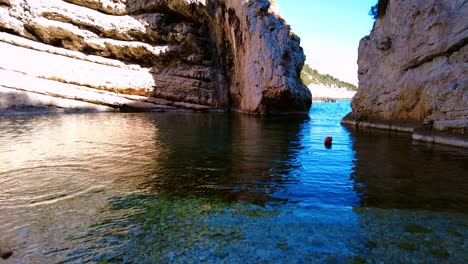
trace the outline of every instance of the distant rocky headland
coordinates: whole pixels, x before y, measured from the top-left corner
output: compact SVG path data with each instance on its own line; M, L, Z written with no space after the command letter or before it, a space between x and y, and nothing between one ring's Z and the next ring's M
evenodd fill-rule
M360 43L358 63L359 89L352 101L353 112L343 119L342 123L360 126L413 132L413 138L426 141L468 147L468 35L468 6L466 0L416 0L412 1L396 0L380 0L374 10L376 17L374 27L370 35L363 38Z
M149 111L188 109L195 110L230 110L257 114L280 113L306 113L311 104L311 93L299 78L305 58L299 39L281 17L272 9L268 0L247 1L229 0L58 0L52 1L0 0L0 111L20 109L98 110Z
M306 84L312 94L312 100L314 101L333 102L337 100L348 100L353 98L356 93L358 88L354 85L340 80L328 74L320 74L317 70L313 69L306 63L301 73L301 78L304 84Z

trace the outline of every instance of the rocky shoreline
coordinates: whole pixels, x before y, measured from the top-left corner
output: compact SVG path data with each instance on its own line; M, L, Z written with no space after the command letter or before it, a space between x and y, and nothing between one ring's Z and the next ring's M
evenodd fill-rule
M447 127L434 130L433 125L415 121L399 121L391 120L393 121L379 120L358 120L354 114L355 113L350 113L342 119L341 124L347 126L358 129L361 128L366 128L386 130L402 132L408 133L412 135L413 140L422 141L432 143L448 145L457 147L468 148L468 134L465 133L455 132ZM459 127L462 129L468 125L462 123Z

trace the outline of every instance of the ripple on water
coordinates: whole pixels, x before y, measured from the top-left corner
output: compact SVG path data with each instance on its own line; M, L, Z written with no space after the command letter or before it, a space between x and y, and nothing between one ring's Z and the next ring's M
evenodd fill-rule
M431 254L428 263L462 263L466 258L467 216L430 210L466 211L466 152L414 144L409 136L347 129L339 125L339 119L349 111L349 103L314 104L310 119L286 117L254 118L242 115L163 113L153 114L108 114L19 117L0 119L0 235L7 236L16 254L6 263L79 263L83 262L140 263L168 262L205 263L233 262L318 263L352 263L355 256L373 263L416 262ZM332 149L325 148L323 141L326 136L334 136ZM422 207L424 201L427 212L412 211Z
M64 165L44 166L40 166L17 169L0 173L0 184L2 187L2 191L0 194L0 206L3 208L11 208L28 207L52 203L84 193L98 187L92 178L82 176L91 174L91 169L74 164L62 164Z

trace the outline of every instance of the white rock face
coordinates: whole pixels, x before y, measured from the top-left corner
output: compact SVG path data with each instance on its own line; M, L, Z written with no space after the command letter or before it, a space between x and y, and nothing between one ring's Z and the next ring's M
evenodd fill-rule
M385 15L377 19L371 34L361 40L359 50L359 89L352 102L353 114L345 118L345 122L368 122L392 124L396 127L398 123L410 122L416 128L425 124L425 129L447 130L466 137L467 126L465 122L468 118L468 30L468 6L464 0L390 0ZM430 126L441 122L447 125ZM454 128L449 124L457 124Z
M156 0L152 1L138 0L39 0L35 1L17 0L2 0L0 6L0 67L4 76L12 76L18 73L26 75L16 81L0 79L1 109L35 105L38 98L53 97L65 100L44 100L54 106L67 109L66 101L72 109L86 102L86 108L104 109L102 106L126 110L134 108L153 109L187 108L198 110L214 109L233 110L252 113L305 112L310 108L311 94L298 78L305 58L298 39L278 16L269 12L269 0L249 1L226 0ZM22 100L33 95L36 100ZM77 105L69 100L81 101ZM38 87L39 83L48 87ZM63 87L54 90L50 87Z
M322 101L320 100L329 99L352 99L353 97L356 93L356 91L350 91L343 87L339 87L335 85L315 84L310 84L308 87L313 95L313 100Z

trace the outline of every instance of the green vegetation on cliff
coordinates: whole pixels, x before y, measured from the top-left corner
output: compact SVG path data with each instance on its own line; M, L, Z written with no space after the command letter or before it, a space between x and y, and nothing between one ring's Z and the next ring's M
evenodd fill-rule
M342 81L330 75L326 74L320 74L317 70L313 69L307 64L306 65L305 64L301 73L301 78L303 82L307 87L311 84L320 84L329 85L327 86L335 85L339 87L343 87L350 91L357 91L358 88L354 85L353 84Z
M369 14L370 15L375 19L377 19L382 17L385 15L389 0L379 0L377 4L371 7L371 11L370 9Z

